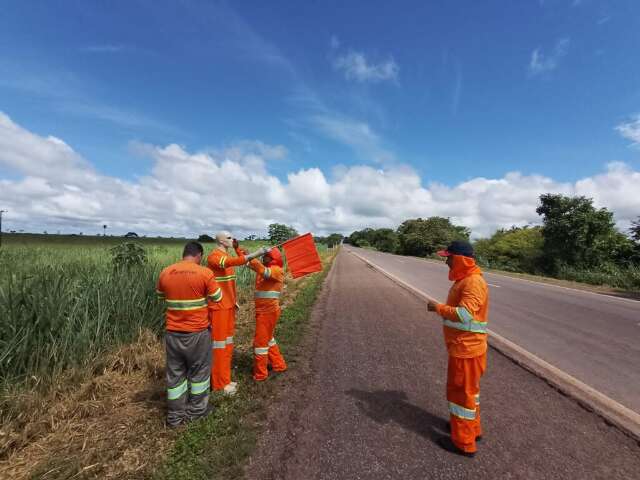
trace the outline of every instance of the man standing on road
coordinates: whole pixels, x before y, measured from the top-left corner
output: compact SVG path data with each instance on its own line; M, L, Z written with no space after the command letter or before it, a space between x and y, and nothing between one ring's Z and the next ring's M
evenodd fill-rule
M182 261L166 267L160 274L157 286L157 295L166 302L166 357L167 397L168 404L167 425L174 428L184 422L205 416L210 412L208 405L211 361L210 320L208 304L219 304L223 294L210 270L200 265L203 255L203 246L196 242L189 242L184 248Z
M234 240L229 231L221 231L216 234L217 247L208 255L208 267L213 271L216 280L222 289L223 295L222 301L211 306L213 312L211 337L212 341L213 361L211 371L211 381L213 390L221 390L228 395L234 395L237 390L237 382L231 382L231 365L233 353L233 338L235 330L235 318L237 306L236 301L236 277L234 267L246 264L249 260L265 253L266 249L259 249L250 255L239 249L238 241ZM233 247L237 256L230 256L227 251Z
M446 450L466 456L474 456L477 449L476 442L482 435L480 420L480 379L486 368L488 296L488 288L480 269L476 264L472 247L467 241L454 241L445 250L437 252L440 256L447 257L446 263L449 267L449 280L454 282L449 292L446 305L430 301L427 306L429 311L434 311L444 319L444 337L448 352L447 397L450 414L450 426L451 438L444 437L438 441L439 445Z
M249 267L256 272L255 295L255 317L256 323L254 341L254 359L253 378L257 381L262 381L268 379L268 365L271 364L274 372L285 372L287 366L274 337L275 330L280 314L279 300L284 282L284 273L281 253L277 247L272 247L263 257L263 263L256 259L250 260Z

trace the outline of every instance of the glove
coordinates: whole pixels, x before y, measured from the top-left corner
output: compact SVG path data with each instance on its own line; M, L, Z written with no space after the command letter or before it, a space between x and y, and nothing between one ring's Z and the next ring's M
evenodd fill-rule
M249 254L244 257L248 261L254 258L261 256L270 251L270 248L261 247L252 253Z

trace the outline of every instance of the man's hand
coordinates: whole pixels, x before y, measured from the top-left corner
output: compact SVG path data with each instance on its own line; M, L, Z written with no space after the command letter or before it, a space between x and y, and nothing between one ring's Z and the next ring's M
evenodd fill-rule
M238 249L239 245L239 244L238 240L234 238L232 242L232 245L234 249Z
M433 301L428 301L427 305L427 309L428 311L435 312L437 309L437 305L439 304Z

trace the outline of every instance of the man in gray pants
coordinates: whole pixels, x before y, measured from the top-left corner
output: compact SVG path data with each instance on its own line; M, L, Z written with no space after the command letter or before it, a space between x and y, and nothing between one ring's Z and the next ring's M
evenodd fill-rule
M198 242L189 242L184 248L182 261L166 267L160 274L157 287L157 294L166 302L166 333L165 337L166 355L167 398L168 409L167 426L175 427L185 422L206 416L211 410L208 405L210 386L211 358L211 344L209 304L219 302L222 298L222 292L217 283L212 271L200 265L203 254L203 247Z

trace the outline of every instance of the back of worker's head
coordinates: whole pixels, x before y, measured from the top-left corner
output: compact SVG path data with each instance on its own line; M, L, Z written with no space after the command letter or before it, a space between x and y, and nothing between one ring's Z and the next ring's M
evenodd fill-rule
M216 233L215 238L217 243L225 248L231 248L233 244L233 238L230 232L225 230L223 230Z
M186 243L183 252L183 259L191 257L196 263L200 264L201 262L204 251L203 247L200 243L193 241Z

